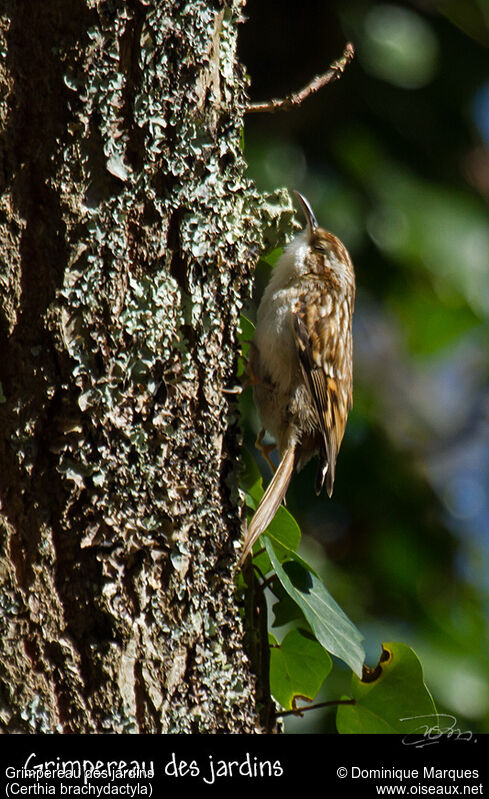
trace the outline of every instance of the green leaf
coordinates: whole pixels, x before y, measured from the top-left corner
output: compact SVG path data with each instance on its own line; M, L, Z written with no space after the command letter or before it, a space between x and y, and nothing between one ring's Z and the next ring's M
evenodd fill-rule
M257 507L263 495L264 491L262 482L262 478L260 473L258 467L256 467L256 471L253 469L253 473L259 475L253 482L248 484L247 489L247 504L253 511ZM250 471L248 468L248 474Z
M301 536L300 528L295 520L285 507L281 506L267 529L267 533L275 543L278 557L282 560L286 559L290 554L294 554L300 542ZM253 549L255 554L253 559L256 566L264 575L269 573L273 568L267 553L263 551L259 556L255 555L264 547L264 539L260 536ZM261 476L248 490L246 494L246 500L248 508L255 512L263 493ZM251 515L247 522L250 523Z
M360 643L363 637L331 596L318 576L299 557L292 553L293 560L282 565L275 551L274 546L267 533L265 540L266 549L272 565L280 581L287 592L300 607L316 638L327 651L343 660L356 674L361 675L365 654Z
M273 591L278 600L273 606L274 619L271 627L280 627L300 619L303 624L307 624L303 613L297 604L284 589L281 583L277 581L277 584L273 586Z
M238 360L238 368L237 373L240 377L245 371L245 367L243 359L248 359L250 345L253 338L255 329L253 323L243 315L241 314L238 333L238 339L241 345L242 356Z
M291 552L295 552L301 540L301 531L295 519L285 507L281 506L277 511L274 518L267 529L266 535L286 552L280 551L281 555Z
M242 450L242 459L243 469L240 476L241 488L247 492L253 491L253 498L248 493L247 500L250 499L252 504L248 502L248 506L254 508L263 493L263 489L261 484L262 480L260 472L255 460L248 449L245 446Z
M343 705L338 707L337 716L337 728L339 733L347 734L362 733L394 733L408 734L424 732L427 728L437 727L438 721L437 711L430 693L424 683L422 668L418 658L410 647L401 643L383 644L382 655L378 666L364 681L353 675L351 695L356 701L356 705Z
M261 260L265 261L268 265L273 267L281 256L283 251L283 247L277 247L266 255L262 256Z
M278 509L266 532L267 536L273 540L282 549L278 551L282 558L287 553L296 551L301 539L301 531L295 519L282 504ZM247 490L247 504L253 511L257 507L264 493L261 477ZM262 542L259 546L264 546Z
M252 322L245 316L241 313L238 334L238 339L241 343L243 354L246 357L248 353L250 341L253 339L255 328Z
M289 632L285 637L279 647L271 635L272 643L270 657L270 687L272 695L283 708L290 709L294 708L296 698L311 700L316 696L323 682L331 670L332 662L328 654L312 635L298 628Z

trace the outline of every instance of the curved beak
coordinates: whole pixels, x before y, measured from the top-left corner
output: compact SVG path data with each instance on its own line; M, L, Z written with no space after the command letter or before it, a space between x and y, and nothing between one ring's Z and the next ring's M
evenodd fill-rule
M295 194L299 200L306 219L309 239L312 235L312 234L319 226L313 211L309 203L305 197L297 191L293 190Z

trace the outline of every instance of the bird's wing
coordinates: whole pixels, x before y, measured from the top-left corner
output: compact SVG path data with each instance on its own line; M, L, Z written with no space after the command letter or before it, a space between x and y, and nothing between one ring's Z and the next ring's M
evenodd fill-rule
M351 314L346 306L335 307L335 303L330 301L320 304L303 301L293 315L293 329L299 360L306 385L309 390L317 417L318 430L322 435L324 443L324 452L320 453L326 462L317 488L319 491L326 477L328 494L331 495L334 481L336 460L345 429L347 417L352 401L351 349L352 345L351 328ZM321 311L325 308L332 308L330 313L321 315Z

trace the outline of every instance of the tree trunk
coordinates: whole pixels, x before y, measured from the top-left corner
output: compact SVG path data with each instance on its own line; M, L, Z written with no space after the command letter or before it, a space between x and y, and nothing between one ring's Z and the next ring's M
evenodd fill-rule
M176 732L244 732L268 730L257 716L254 679L243 646L242 623L234 595L235 546L241 536L242 501L238 489L240 435L233 389L236 383L237 326L252 267L260 247L260 200L245 178L240 145L245 79L234 53L241 0L4 0L0 26L2 199L0 204L1 368L0 438L2 655L0 669L0 724L3 732Z

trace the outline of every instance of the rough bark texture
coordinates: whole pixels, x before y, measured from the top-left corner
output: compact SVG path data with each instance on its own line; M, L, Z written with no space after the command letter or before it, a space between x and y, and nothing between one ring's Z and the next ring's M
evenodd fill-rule
M239 143L246 81L234 55L241 0L42 0L3 0L0 21L0 277L1 301L0 484L1 500L0 555L1 603L0 726L3 732L262 732L233 587L234 544L240 540L242 503L238 489L239 431L235 401L224 391L236 385L237 321L269 212L245 179ZM284 221L277 198L276 222Z

